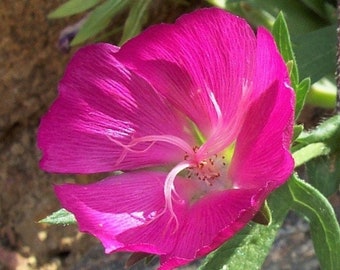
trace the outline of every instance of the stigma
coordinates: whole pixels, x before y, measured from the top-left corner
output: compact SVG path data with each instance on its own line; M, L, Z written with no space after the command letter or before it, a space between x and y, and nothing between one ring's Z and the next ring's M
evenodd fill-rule
M224 155L216 154L208 158L200 159L199 156L191 157L187 154L184 157L184 159L189 161L191 165L186 169L186 177L189 179L197 180L205 182L209 186L213 186L217 182L222 182L226 179L227 163ZM194 153L197 153L198 147L193 147Z

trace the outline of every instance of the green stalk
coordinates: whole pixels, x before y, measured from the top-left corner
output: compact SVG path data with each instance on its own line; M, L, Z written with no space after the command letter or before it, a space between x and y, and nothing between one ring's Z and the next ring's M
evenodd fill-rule
M314 106L321 107L327 109L334 109L336 105L336 95L337 95L335 86L331 83L328 81L322 81L319 83L315 83L311 88L311 89L308 94L306 99L306 103Z

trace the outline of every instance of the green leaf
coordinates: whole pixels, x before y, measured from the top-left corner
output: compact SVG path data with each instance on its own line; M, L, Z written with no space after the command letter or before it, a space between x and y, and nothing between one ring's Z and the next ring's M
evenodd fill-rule
M267 201L265 201L262 206L260 210L256 213L252 220L254 222L263 225L267 225L271 224L272 220L272 217L270 209L268 205Z
M208 270L215 269L213 270L231 269L235 270L252 269L260 269L276 234L278 228L270 226L271 230L264 231L262 225L251 223L244 228L244 229L231 239L226 242L222 247L208 255L204 262L200 267L199 270Z
M51 19L61 18L64 17L80 13L89 9L93 7L98 4L101 0L70 0L60 6L55 10L48 15L48 18Z
M94 36L107 27L111 21L114 16L125 8L130 2L126 0L108 0L96 8L89 16L89 17L85 23L71 43L71 46L77 45L83 42L89 38Z
M282 12L280 12L277 18L274 23L272 30L272 33L276 41L278 47L286 63L287 63L292 60L290 71L290 77L292 85L296 92L299 82L299 76L297 67L294 54L292 48L292 46L287 24L284 17Z
M271 247L277 233L289 209L291 200L287 185L285 185L273 192L273 193L268 199L268 203L269 207L272 211L272 223L268 226L252 223L248 224L246 227L217 250L209 254L199 269L200 270L213 270L231 269L235 270L254 269L260 269Z
M131 9L130 10L128 17L125 22L123 33L120 43L122 44L129 39L141 32L142 27L145 22L147 16L147 12L148 8L152 2L152 0L145 0L143 1L135 1Z
M340 246L340 229L333 208L325 197L316 189L296 176L295 174L288 183L288 186L293 200L292 208L306 217L310 224L310 229L315 251L320 263L321 269L330 270L336 270L340 269L340 258L339 254Z
M337 155L323 156L319 157L316 159L309 161L306 165L306 170L308 182L323 194L324 196L328 197L334 193L339 190L340 180L340 156L338 153Z
M252 15L255 13L262 13L269 23L272 17L276 18L281 10L284 13L291 35L294 36L313 31L326 26L335 19L336 10L328 4L325 12L317 13L311 7L311 5L307 5L303 2L298 0L224 0L216 0L214 1L210 0L211 3L220 7L225 8L241 16L246 18L249 22L255 26L264 25L263 24L263 20L254 20ZM305 0L305 2L312 2L318 0ZM327 14L327 18L325 18L325 14Z
M336 48L337 40L336 29L336 25L332 25L309 33L298 36L293 39L294 49L297 61L299 64L299 70L301 77L311 77L311 84L317 81L326 75L330 74L335 72L336 60Z
M67 210L63 208L53 213L47 217L39 221L39 223L45 223L57 225L65 225L76 224L77 222L73 214L67 211Z
M294 209L307 218L310 223L311 233L316 253L319 259L322 269L333 270L340 269L340 256L337 255L340 248L340 229L333 209L325 197L318 191L310 185L299 179L294 174L287 183L275 191L268 199L269 206L272 211L273 222L268 226L264 226L251 223L221 247L215 251L209 254L200 268L200 270L208 270L212 269L217 270L231 269L235 270L252 269L261 269L261 266L284 219L289 209Z
M331 8L327 4L325 0L299 0L301 1L309 8L322 18L328 21L331 21Z
M272 31L274 37L276 41L278 47L283 57L287 64L287 66L290 72L290 77L292 85L296 93L296 97L295 118L299 116L305 102L307 93L309 92L311 82L309 78L306 78L299 83L299 72L297 66L295 56L292 47L292 45L288 29L287 24L283 15L284 14L280 12L273 26Z
M330 154L330 150L325 143L319 142L317 143L312 143L300 149L293 153L293 157L295 162L295 167L298 167L310 160L317 157L324 155Z
M137 263L142 260L144 260L146 266L147 265L152 261L152 259L156 256L154 255L149 253L139 252L133 252L128 259L125 264L125 269L129 269Z
M306 78L300 82L295 90L296 90L296 98L295 115L295 119L297 119L300 114L300 113L304 106L307 95L310 89L311 83L311 82L310 78Z
M299 147L313 143L322 142L326 144L330 148L332 152L340 151L340 115L336 115L321 123L318 127L313 130L306 132L302 132L300 136L295 141L301 144L297 147Z
M304 126L300 124L298 125L294 125L293 137L293 141L297 140L295 139L298 138L303 131L304 130Z
M232 13L237 14L242 17L246 19L250 24L254 26L258 26L260 25L265 27L269 29L271 28L274 22L275 17L270 14L262 9L258 8L254 5L250 4L244 4L243 1L231 1L229 0L225 3L224 8L232 12ZM241 3L234 3L236 2L243 2Z
M284 13L291 35L296 35L300 33L304 33L312 31L324 26L328 23L322 18L318 16L308 8L306 8L306 5L299 1L295 0L248 0L245 2L256 4L260 8L264 10L270 14L275 17L282 11Z

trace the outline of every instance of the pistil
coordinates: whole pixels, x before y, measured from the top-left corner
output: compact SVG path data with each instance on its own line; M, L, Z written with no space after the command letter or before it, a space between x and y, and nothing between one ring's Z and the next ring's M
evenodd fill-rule
M195 180L198 180L203 181L210 186L212 186L216 180L221 180L219 179L225 176L226 168L227 164L224 156L220 156L216 153L215 155L207 159L201 160L197 163L190 166L187 170L188 171L187 178Z

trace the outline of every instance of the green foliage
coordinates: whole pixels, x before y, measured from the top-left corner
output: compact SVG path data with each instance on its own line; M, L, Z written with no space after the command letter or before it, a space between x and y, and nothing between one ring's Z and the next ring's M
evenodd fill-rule
M261 269L261 266L284 219L289 210L292 209L298 212L308 220L310 224L313 244L322 269L333 270L340 269L340 258L337 253L340 249L340 229L333 208L324 196L312 186L300 179L294 174L287 183L277 190L269 197L268 202L270 209L272 209L273 222L268 226L250 223L240 232L218 249L207 256L206 260L199 269L204 270L217 269L215 270L230 269L236 270L251 269Z
M287 24L283 15L283 13L279 13L279 14L274 24L272 29L272 33L276 41L278 47L285 61L287 62L291 61L290 74L291 82L294 89L298 89L297 88L299 81L299 76L295 58L292 47L289 33L288 29Z
M113 17L125 8L126 8L129 2L125 0L108 0L99 6L91 13L81 29L80 30L71 43L72 46L77 45L82 43L89 38L94 36L103 30L108 26L111 21L112 17Z
M298 65L300 78L305 78L310 77L311 85L327 75L334 75L336 54L336 13L334 1L318 0L214 0L208 0L210 3L229 10L245 18L256 27L262 25L270 29L274 22L274 18L282 13L286 20L284 25L276 19L275 23L284 26L283 31L288 26L292 41L296 62ZM299 82L294 80L296 78L295 65L291 66L291 62L285 58L288 66L292 72L292 82L295 90L302 93L297 94L296 118L298 117L309 88L305 80L303 85L297 86ZM313 105L328 108L334 108L335 91L329 99L318 99L319 96L313 99ZM313 97L315 92L311 90L307 97ZM283 41L282 46L290 44ZM310 103L310 98L306 101Z
M294 131L295 144L292 149L296 167L306 163L306 171L311 185L301 180L295 175L284 185L275 191L268 199L268 205L264 206L255 220L266 225L256 224L252 222L221 247L208 255L200 270L217 269L260 269L263 262L288 211L293 210L297 211L309 221L315 250L320 262L322 269L333 270L340 269L340 258L337 253L340 249L340 229L331 205L323 195L328 196L338 190L340 182L340 115L327 120L315 129L304 133L302 126L295 126ZM254 25L263 24L271 28L278 47L289 69L291 82L296 94L295 118L298 117L304 105L311 84L334 70L335 64L335 46L336 40L335 25L330 25L334 20L332 16L334 9L323 0L250 0L246 1L234 0L225 1L209 0L211 2L245 15ZM77 45L96 35L108 26L112 18L123 10L130 9L123 28L121 44L140 32L145 22L148 11L152 1L112 0L70 0L49 15L49 18L58 18L72 15L92 9L87 20L71 44ZM38 222L53 224L76 224L76 218L63 208ZM293 35L294 47L287 27L289 26ZM299 77L305 78L301 82Z
M231 239L227 241L224 245L217 250L209 254L204 262L198 270L209 270L214 269L218 270L227 269L239 270L248 269L260 269L261 266L272 244L274 238L277 233L279 226L275 226L273 225L267 228L261 228L262 225L250 223L240 232Z
M59 210L53 213L47 217L39 221L39 223L45 223L57 225L65 225L76 224L77 222L73 214L62 208L62 209Z
M129 39L136 35L141 31L146 19L148 8L152 2L152 0L144 0L142 1L137 1L133 2L133 5L130 10L128 17L125 22L123 33L122 37L120 42L121 44L125 42Z
M48 15L48 18L53 19L65 17L80 13L85 11L97 5L100 1L101 0L69 0L69 1L65 3L60 6L55 10Z
M309 181L314 187L308 184L294 176L293 180L289 182L289 186L294 202L292 209L298 211L308 219L310 223L312 238L317 256L318 256L322 269L340 269L340 257L336 254L340 247L340 232L339 225L336 219L334 211L332 207L324 196L328 196L339 190L340 178L340 147L339 143L340 139L340 115L337 115L324 122L314 130L302 133L295 142L299 143L294 148L299 150L293 153L297 166L306 163L307 174ZM332 155L324 156L328 151Z
M304 128L303 125L299 124L301 125L294 125L293 136L293 141L294 141L299 137L302 132Z
M300 179L295 174L286 184L271 195L268 201L272 214L272 221L267 227L252 223L248 224L245 228L216 251L208 255L200 270L217 269L260 269L263 262L282 222L288 211L292 209L304 216L310 223L312 237L317 255L322 269L340 269L340 257L336 255L340 247L340 231L334 211L328 201L322 194L329 195L338 189L340 180L340 157L328 154L338 152L340 145L340 116L335 116L322 124L311 132L303 132L303 127L295 126L294 131L296 143L293 149L295 164L297 166L307 163L307 172L312 184L320 188L321 192ZM281 12L273 25L272 31L279 49L290 71L291 82L296 92L296 108L295 117L297 118L304 105L311 82L309 78L299 81L299 73L286 21ZM316 0L309 4L311 9L321 8Z
M297 145L296 144L293 149L295 151L294 155L308 146L322 143L328 148L331 155L319 157L314 152L313 155L318 158L311 160L311 157L306 164L307 173L309 182L323 194L328 197L339 189L340 181L340 115L335 115L325 121L312 131L304 132L296 139Z
M71 46L79 45L98 34L108 27L113 18L118 14L126 9L130 9L126 20L125 21L124 27L118 26L111 32L117 32L117 30L123 29L123 31L120 43L123 43L140 32L146 20L149 8L152 0L139 1L129 0L69 0L48 15L48 18L53 19L65 17L84 12L85 11L91 9L84 24L71 43Z
M320 263L321 269L334 270L340 269L340 258L339 254L340 246L340 229L333 208L325 197L316 189L296 176L295 174L288 183L289 190L291 195L292 208L307 218L310 224L310 229L315 251Z
M316 128L310 131L301 133L301 135L297 138L296 142L299 143L292 149L295 150L312 143L323 142L331 149L331 153L338 152L340 151L340 115L336 115L326 120L322 123Z
M330 149L327 146L327 145L321 142L316 142L318 143L313 143L309 144L293 153L293 157L295 162L295 166L298 167L302 165L312 159L318 157L322 155L326 155L330 153Z
M279 10L283 12L288 23L291 35L295 36L304 33L316 30L329 24L332 18L326 20L322 17L318 16L311 7L310 5L306 5L306 1L296 0L274 0L276 1L268 0L252 0L249 2L255 2L259 8L265 10L271 14L276 17ZM310 2L315 0L306 0ZM322 6L326 4L323 2Z
M302 3L314 12L319 16L327 21L332 21L332 16L335 16L331 13L333 13L334 9L332 9L330 5L328 5L327 1L321 0L301 0Z
M296 98L295 115L295 119L297 119L300 114L301 110L302 110L306 100L307 94L309 93L311 86L311 82L310 78L305 78L297 85L295 90L296 92Z
M287 185L284 186L275 191L268 199L268 205L271 210L272 208L272 221L270 225L264 226L259 224L251 223L229 240L221 247L215 251L209 254L202 265L199 270L213 270L231 269L235 270L254 269L260 269L271 247L277 233L289 209L289 205L281 202L289 202L289 195Z
M299 67L300 73L302 77L311 77L311 82L313 83L317 81L326 75L332 73L333 75L335 71L336 57L336 47L337 41L336 28L336 24L329 26L321 28L315 31L303 34L293 39L294 49Z
M316 106L327 109L334 109L336 106L336 90L337 92L334 78L328 78L329 76L323 78L317 82L313 84L306 98L306 103L307 103L313 106Z
M340 157L339 153L327 156L321 156L308 162L306 165L306 170L308 178L308 182L325 196L327 197L339 190L340 180Z
M328 197L339 189L340 181L340 115L336 115L326 120L316 128L307 132L302 132L296 140L296 144L294 145L293 149L296 166L306 164L307 174L309 182L323 194Z
M325 1L321 0L241 0L207 0L212 4L231 11L240 15L241 16L246 18L253 26L264 25L267 27L273 23L275 16L276 18L281 10L284 14L291 34L295 36L316 30L335 22L335 9ZM254 14L258 14L255 17Z
M272 33L276 41L278 47L283 57L286 62L290 72L290 76L292 87L294 88L296 95L295 118L296 120L299 115L304 105L308 91L309 91L311 83L309 78L306 78L299 83L299 73L295 57L293 50L291 41L288 29L287 24L283 15L284 14L280 12L272 28Z
M271 224L272 220L272 217L270 209L267 201L265 201L262 206L261 208L256 214L252 220L253 222L264 225L268 225Z

